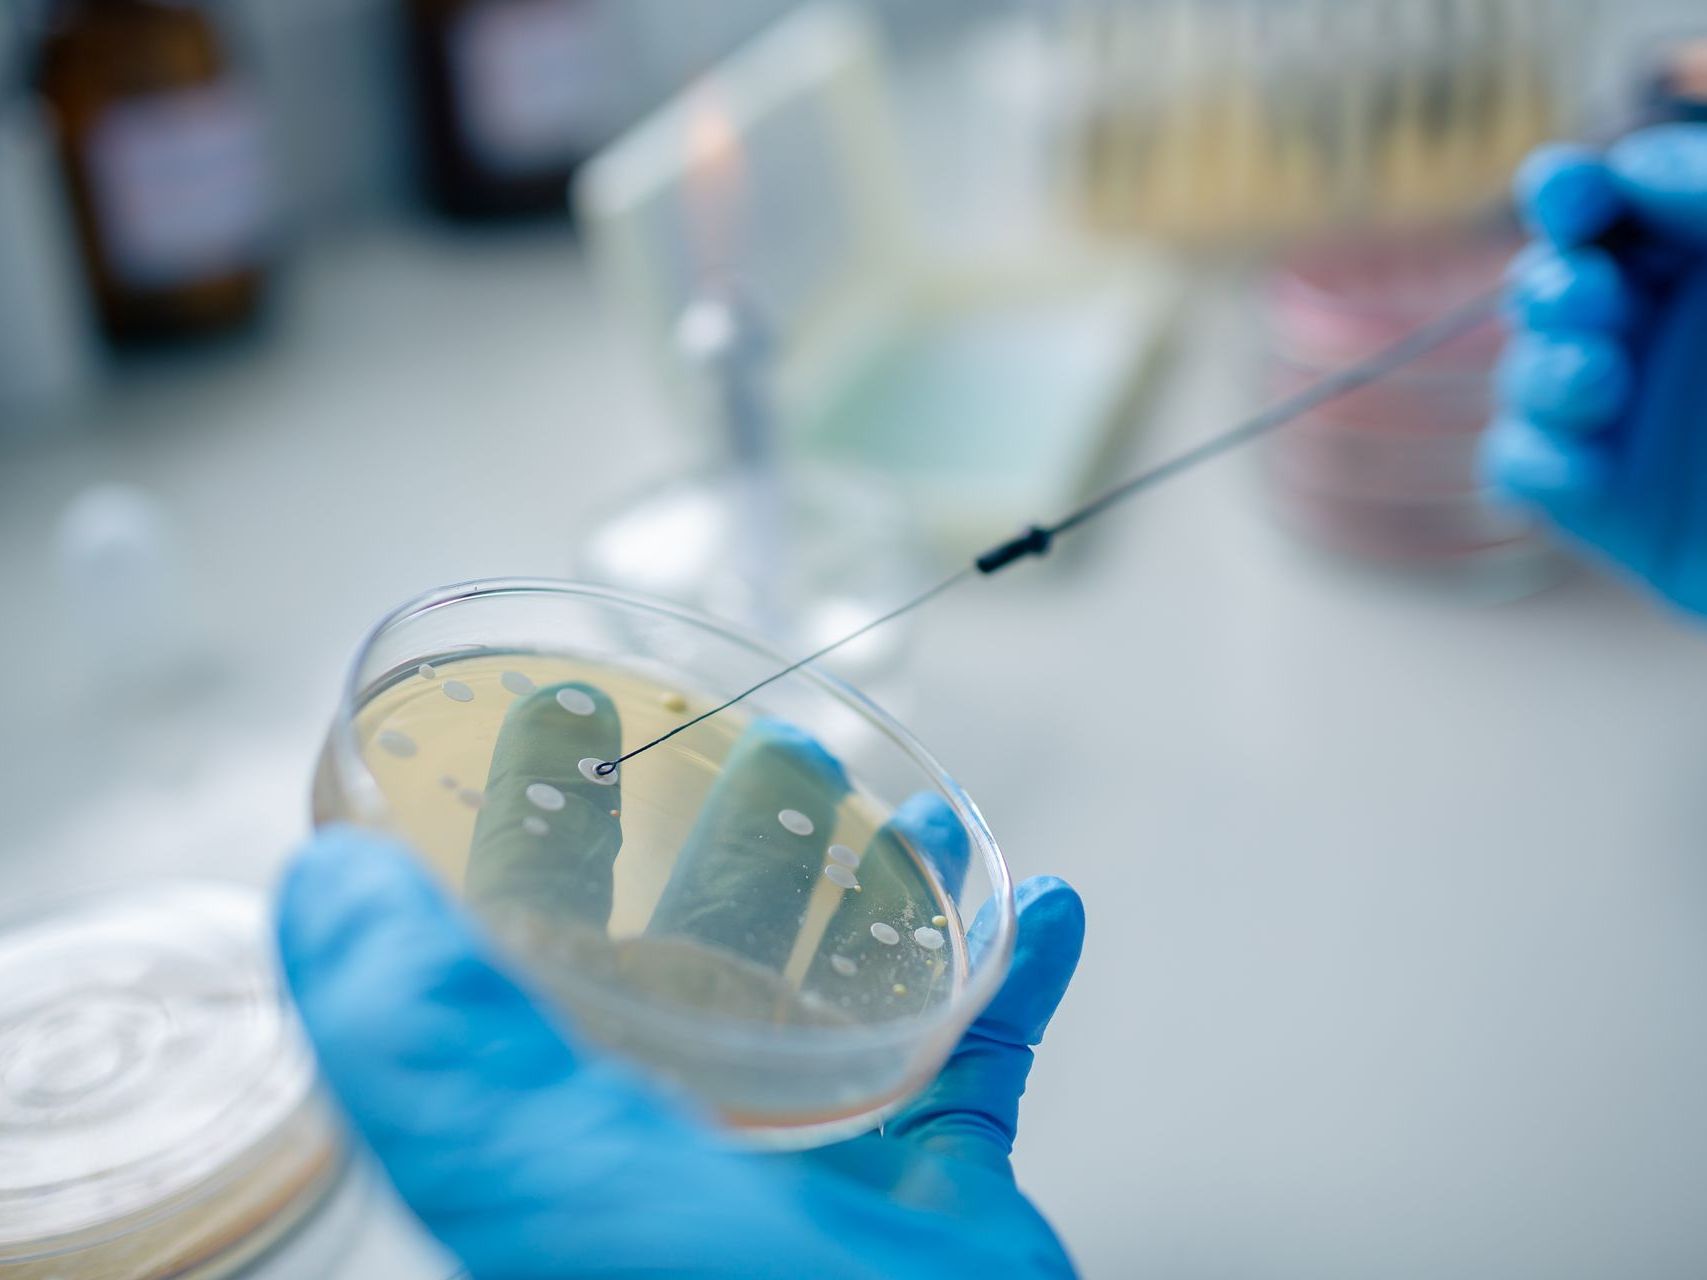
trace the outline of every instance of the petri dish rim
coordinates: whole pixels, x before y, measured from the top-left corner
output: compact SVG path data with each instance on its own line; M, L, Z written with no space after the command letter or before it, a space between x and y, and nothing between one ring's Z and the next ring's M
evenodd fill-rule
M152 1205L131 1210L109 1220L81 1225L36 1238L0 1241L0 1273L13 1266L47 1263L103 1249L197 1211L264 1165L272 1149L294 1122L324 1123L328 1140L326 1163L280 1210L280 1218L233 1240L203 1263L215 1272L259 1238L261 1253L276 1248L307 1225L341 1185L349 1169L349 1154L329 1113L316 1117L313 1109L322 1105L314 1079L313 1059L305 1040L297 1048L307 1082L300 1098L250 1145ZM134 907L152 899L168 902L176 895L251 897L260 906L263 923L267 918L265 895L252 884L215 877L130 878L82 890L37 892L0 906L0 938L52 923L94 915L114 905ZM287 1023L295 1017L276 966L268 965L275 984L270 999Z
M1007 974L1014 949L1017 920L1012 876L977 803L908 730L866 695L827 672L809 665L786 678L804 680L856 713L901 751L950 804L990 882L995 912L995 932L981 949L964 988L950 1002L922 1017L853 1028L747 1026L623 998L603 986L564 975L581 998L654 1031L687 1035L735 1050L835 1054L920 1044L951 1028L961 1031L986 1006ZM368 655L391 629L434 611L490 597L532 595L571 599L663 619L710 634L781 668L792 661L738 627L664 600L608 586L547 578L475 579L426 591L387 611L363 636L350 662L327 743L338 783L360 821L386 830L388 811L377 783L361 758L354 722L368 694L396 673L389 670L364 684L361 675Z

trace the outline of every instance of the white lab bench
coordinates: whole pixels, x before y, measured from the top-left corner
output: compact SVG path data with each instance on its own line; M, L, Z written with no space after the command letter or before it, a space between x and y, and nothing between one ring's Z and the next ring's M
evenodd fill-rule
M981 801L1017 873L1064 874L1088 899L1091 931L1080 974L1033 1072L1018 1171L1091 1277L1671 1277L1707 1270L1707 702L1707 631L1690 631L1616 587L1588 576L1519 604L1479 608L1370 578L1304 555L1269 526L1248 464L1229 458L1113 517L1078 549L944 599L921 622L910 675L912 727ZM172 871L267 881L305 825L307 776L346 656L376 612L424 587L476 576L563 573L576 536L599 507L668 467L683 446L630 365L614 355L571 245L543 232L468 239L420 229L352 240L303 264L283 291L274 341L191 368L153 365L54 435L0 454L0 597L12 648L0 704L0 879L7 900ZM101 478L135 481L166 500L187 536L221 671L165 723L116 721L60 619L52 567L52 527L67 498ZM1227 345L1198 341L1136 454L1153 457L1236 416L1249 383L1227 373ZM362 1280L415 1280L434 1269L388 1227L360 1255ZM1242 331L1232 308L1209 309L1209 335Z

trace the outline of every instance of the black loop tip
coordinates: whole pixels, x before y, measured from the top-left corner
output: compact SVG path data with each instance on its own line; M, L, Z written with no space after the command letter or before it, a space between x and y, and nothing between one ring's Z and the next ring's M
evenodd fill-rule
M594 772L597 776L606 777L615 772L618 766L616 762L610 761L603 761L595 767Z
M1049 551L1054 535L1052 531L1044 527L1033 525L1020 535L983 553L976 558L975 564L980 572L987 575L992 574L1017 560L1031 556L1042 556Z

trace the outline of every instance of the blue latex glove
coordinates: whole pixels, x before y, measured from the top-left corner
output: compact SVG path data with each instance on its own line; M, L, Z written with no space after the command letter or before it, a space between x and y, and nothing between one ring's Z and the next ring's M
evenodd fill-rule
M1668 125L1633 134L1601 157L1580 148L1551 147L1534 154L1518 175L1518 198L1539 240L1513 264L1512 309L1516 330L1498 376L1501 413L1485 440L1483 462L1488 480L1690 611L1707 614L1707 125ZM1619 221L1627 229L1610 252L1593 244Z
M1047 877L1021 885L1018 944L1009 978L931 1087L878 1134L788 1157L741 1152L634 1071L580 1042L508 975L473 922L444 898L405 850L380 837L348 827L322 831L293 864L283 889L278 932L286 973L327 1080L411 1209L478 1280L567 1280L571 1277L871 1278L939 1272L1010 1277L1071 1276L1071 1264L1048 1225L1016 1188L1008 1159L1031 1055L1075 968L1083 937L1083 907L1071 887ZM983 916L972 927L974 946L986 930Z

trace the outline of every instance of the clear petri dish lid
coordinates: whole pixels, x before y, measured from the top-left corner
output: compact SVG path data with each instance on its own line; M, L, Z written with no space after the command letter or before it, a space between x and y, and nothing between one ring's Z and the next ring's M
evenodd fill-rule
M312 1058L281 996L271 955L266 903L255 889L211 883L175 882L87 899L53 914L15 921L0 933L0 1271L19 1261L77 1253L102 1242L150 1233L177 1241L148 1251L207 1258L280 1216L312 1188L323 1189L337 1164L333 1132L313 1096ZM132 1271L70 1269L66 1274L131 1275ZM209 1208L222 1197L240 1205L222 1213ZM220 1239L191 1239L199 1231Z

